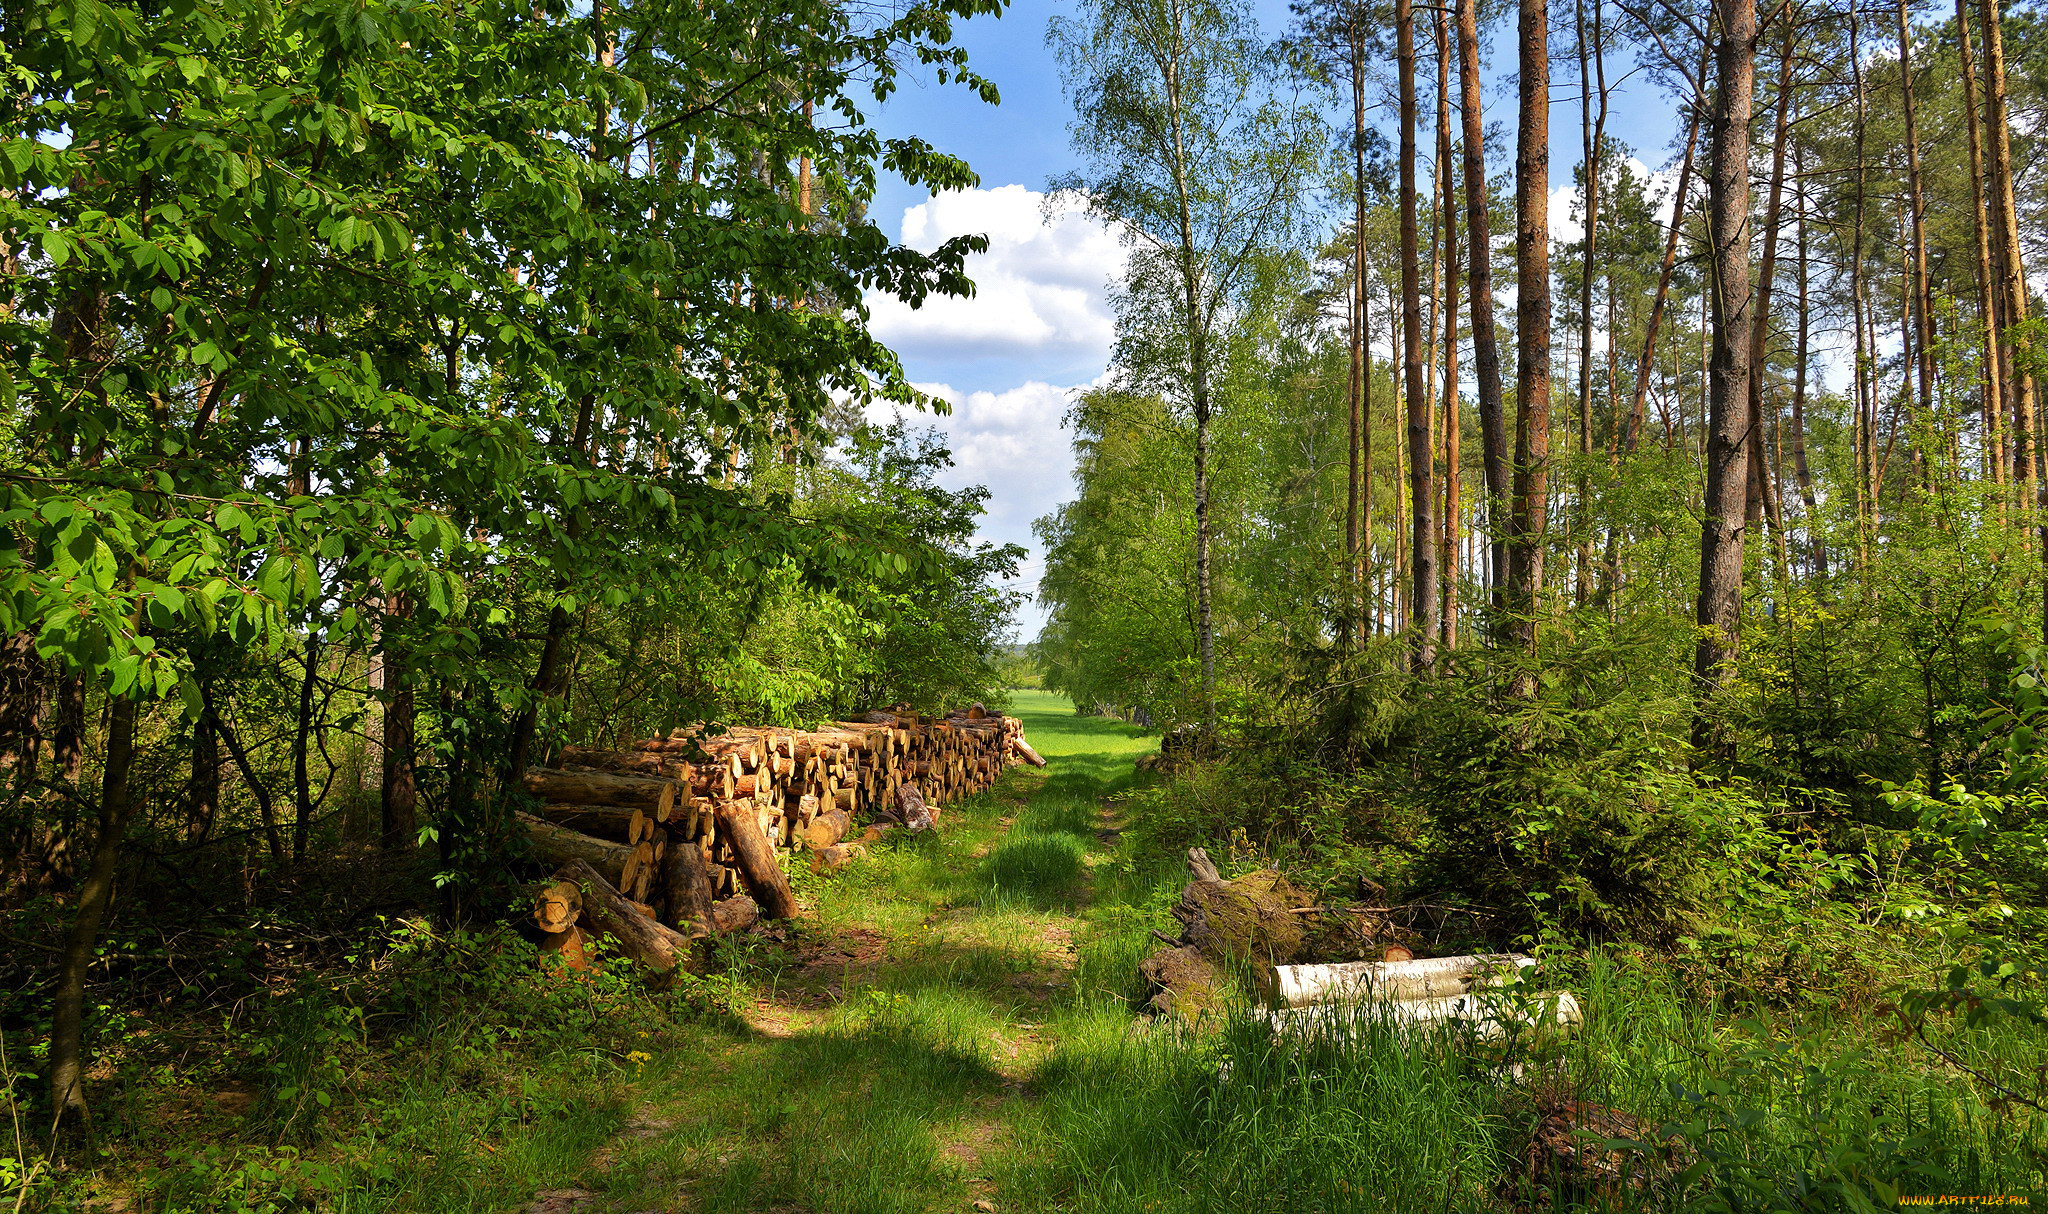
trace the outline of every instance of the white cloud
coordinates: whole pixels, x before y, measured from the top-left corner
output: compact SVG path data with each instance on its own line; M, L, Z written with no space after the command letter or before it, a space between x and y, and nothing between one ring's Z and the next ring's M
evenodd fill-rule
M1106 227L1076 204L1061 204L1046 214L1044 194L1016 184L937 195L904 211L900 238L906 244L928 252L952 237L981 233L989 236L989 251L970 259L967 270L978 286L973 299L933 298L916 310L889 296L871 295L872 331L910 359L1038 356L1064 364L1105 364L1114 338L1114 323L1107 304L1107 285L1125 269L1128 253Z
M939 479L950 489L982 484L991 491L979 529L979 538L997 543L1017 543L1030 551L1012 588L1032 593L1043 570L1043 559L1031 530L1033 521L1053 511L1072 496L1073 449L1063 422L1072 396L1090 385L1062 387L1035 380L1001 392L979 391L963 392L945 383L919 383L917 387L951 404L949 416L911 415L906 419L915 427L932 426L943 435L953 455L953 467ZM1028 603L1019 613L1018 624L1025 639L1035 635L1043 620L1043 608ZM870 420L886 423L895 413L893 405L870 405Z
M940 479L952 488L981 484L992 490L981 530L994 540L1030 544L1030 523L1059 505L1072 491L1073 451L1063 422L1071 396L1077 390L1034 381L1000 392L978 391L963 393L944 383L919 383L918 388L950 403L953 412L946 416L916 415L908 419L913 426L933 426L944 436L953 454L953 468ZM873 406L876 421L889 419L889 407Z

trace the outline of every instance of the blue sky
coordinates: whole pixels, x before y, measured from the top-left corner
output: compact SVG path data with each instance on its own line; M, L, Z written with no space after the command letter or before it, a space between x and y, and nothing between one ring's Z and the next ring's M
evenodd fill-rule
M875 327L903 356L912 378L954 403L952 416L926 420L946 433L956 457L951 485L984 484L993 492L982 535L1032 549L1016 588L1033 590L1041 567L1030 524L1072 496L1070 441L1060 427L1070 391L1096 380L1106 369L1113 333L1107 303L1107 286L1124 264L1115 239L1092 220L1071 210L1046 217L1041 193L1048 180L1078 165L1067 140L1070 113L1045 35L1051 17L1073 11L1071 0L1016 0L1004 16L964 22L955 29L975 68L998 83L1003 103L991 108L960 88L912 79L871 117L885 135L916 135L968 161L981 176L980 189L933 199L895 179L884 182L872 210L879 224L900 240L926 249L951 236L978 231L991 236L992 249L970 267L980 287L973 301L934 300L917 312L876 300ZM1623 53L1609 52L1610 131L1652 170L1665 165L1679 128L1672 104ZM1552 65L1553 229L1559 237L1578 235L1565 216L1579 139L1576 64L1561 59ZM1512 21L1496 25L1487 64L1486 120L1512 122L1515 97ZM1289 21L1286 3L1261 0L1256 9L1267 37L1279 36ZM1020 636L1030 640L1044 619L1035 602L1018 614ZM1566 50L1565 31L1553 30L1553 48Z

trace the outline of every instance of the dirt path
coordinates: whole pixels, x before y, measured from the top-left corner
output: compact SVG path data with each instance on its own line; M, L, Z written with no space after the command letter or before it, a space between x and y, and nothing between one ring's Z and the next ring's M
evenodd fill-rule
M741 1211L925 1211L995 1209L1030 1131L1036 1077L1057 1043L1062 1009L1072 1004L1095 870L1113 860L1116 841L1100 797L1152 743L1113 723L1080 719L1052 696L1022 696L1029 735L1051 763L1047 770L1016 769L988 794L947 811L937 836L892 844L828 881L798 880L812 917L728 948L724 971L690 981L690 1000L708 1011L650 1048L630 1125L539 1209Z

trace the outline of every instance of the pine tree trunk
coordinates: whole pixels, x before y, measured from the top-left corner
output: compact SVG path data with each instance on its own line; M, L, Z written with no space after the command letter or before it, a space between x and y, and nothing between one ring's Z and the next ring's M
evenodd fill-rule
M1999 264L2004 323L2009 329L2028 320L2028 303L2015 194L2001 18L1998 0L1978 0L1982 29L1986 129L1990 154L1988 188L1991 195L1994 229L2003 246ZM2038 520L2037 543L2043 557L2048 559L2048 475L2043 475L2035 378L2025 369L2018 366L2008 353L2005 364L2011 375L2006 384L2012 398L2012 440L2016 481L2036 494L2034 504ZM2048 642L2048 581L2043 584L2042 637Z
M1512 515L1509 529L1507 605L1509 635L1526 660L1513 679L1511 691L1519 698L1533 697L1536 685L1530 665L1537 651L1537 615L1543 582L1549 484L1551 300L1548 211L1549 169L1549 91L1547 0L1521 0L1519 15L1518 136L1516 157L1518 306L1517 347L1517 406Z
M1794 473L1801 495L1816 577L1825 578L1827 571L1827 551L1817 512L1817 498L1806 447L1804 410L1807 387L1807 369L1810 356L1811 317L1809 287L1809 261L1806 223L1808 208L1805 193L1802 150L1794 147L1794 176L1800 181L1800 197L1795 239L1798 250L1798 330L1794 363L1794 381L1791 405L1791 422Z
M1695 745L1726 754L1728 744L1710 700L1726 679L1737 652L1741 610L1748 466L1750 344L1753 328L1748 221L1749 207L1748 173L1756 27L1755 0L1714 0L1720 30L1716 47L1717 83L1709 169L1712 323L1707 450L1707 494L1704 507L1695 671L1702 699L1694 724Z
M1458 354L1459 349L1456 180L1451 129L1450 38L1448 11L1440 7L1435 16L1435 42L1438 64L1437 151L1442 188L1439 201L1444 277L1443 303L1442 392L1443 508L1440 534L1441 638L1445 650L1458 645L1461 517L1462 440L1459 395Z
M1933 408L1935 326L1925 223L1925 198L1923 187L1912 52L1913 40L1907 0L1898 0L1899 50L1904 129L1907 156L1914 316L1919 375L1919 404L1922 418L1932 418Z
M1374 503L1375 459L1373 425L1373 386L1370 355L1370 276L1364 238L1361 234L1355 253L1359 260L1357 309L1360 329L1366 334L1361 351L1363 361L1360 424L1362 435L1360 446L1361 466L1360 547L1355 559L1355 575L1360 583L1368 588L1374 630L1378 631L1383 611L1381 597L1374 583L1377 576L1374 558Z
M1425 387L1417 185L1418 130L1413 0L1396 0L1396 16L1400 106L1400 212L1401 280L1409 483L1411 593L1411 667L1419 673L1433 668L1440 630L1436 618L1438 594L1429 390Z
M1488 501L1487 525L1490 557L1488 576L1493 614L1500 614L1506 566L1505 528L1499 515L1505 508L1509 491L1507 473L1508 449L1493 294L1489 189L1484 158L1484 136L1476 0L1457 0L1463 135L1464 192L1466 211L1469 289L1475 377L1482 443L1482 467Z
M2016 207L2000 9L1998 0L1978 0L1983 52L1984 123L1988 156L1987 192L1997 255L1997 297L2004 327L2009 328L2027 320L2028 306ZM2011 400L2013 461L2016 481L2034 484L2038 470L2035 391L2032 377L2013 365L2007 341L2001 340L2007 391Z
M1770 178L1755 296L1755 312L1749 350L1748 402L1751 421L1751 483L1774 542L1778 576L1782 579L1787 573L1789 550L1771 462L1766 457L1763 426L1769 342L1770 310L1781 221L1793 81L1794 47L1793 29L1788 25L1784 36L1779 75Z
M1870 361L1865 328L1864 256L1868 167L1866 153L1867 125L1867 99L1860 47L1860 25L1857 7L1851 6L1848 16L1853 103L1854 205L1849 267L1854 391L1855 502L1857 526L1857 568L1867 570L1876 509L1875 474L1875 403L1869 381Z
M1583 199L1585 233L1579 297L1580 317L1579 341L1578 428L1579 465L1576 471L1574 492L1577 517L1573 524L1579 534L1574 584L1574 601L1582 607L1590 600L1592 572L1593 526L1590 477L1593 448L1593 287L1599 252L1602 152L1608 108L1604 75L1604 49L1601 45L1601 2L1594 0L1592 36L1589 42L1584 0L1575 3L1581 90ZM1598 95L1598 115L1595 119L1594 98Z
M1366 499L1367 472L1364 454L1369 435L1366 305L1368 282L1366 246L1366 189L1365 172L1367 53L1365 24L1354 12L1347 24L1350 79L1353 109L1353 161L1352 304L1351 308L1347 503L1346 532L1347 639L1354 639L1363 626L1364 543L1369 542L1369 503Z
M1971 212L1975 248L1982 345L1981 400L1980 420L1984 435L1986 476L1996 484L2006 482L2008 462L2004 423L2005 393L1999 351L2002 344L1998 328L1997 281L1994 273L1988 201L1985 194L1985 164L1980 111L1966 0L1955 0L1959 64L1970 166Z

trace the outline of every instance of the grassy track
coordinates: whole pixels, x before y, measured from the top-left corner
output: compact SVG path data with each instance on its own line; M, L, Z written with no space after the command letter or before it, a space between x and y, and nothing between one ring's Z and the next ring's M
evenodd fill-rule
M993 791L948 810L936 835L886 846L834 879L804 884L817 912L785 944L737 957L731 976L708 979L706 993L731 1011L725 1022L683 1028L636 1085L639 1108L625 1133L595 1157L578 1182L623 1209L679 1207L711 1213L773 1210L878 1213L969 1209L977 1198L1023 1210L1033 1169L1019 1159L1020 1144L1034 1137L1039 1077L1076 1006L1076 940L1092 935L1085 919L1095 870L1107 859L1100 799L1131 774L1133 757L1156 745L1131 726L1074 715L1066 699L1045 692L1018 692L1013 705L1049 768L1013 770Z
M795 874L809 917L722 944L716 967L671 997L645 993L629 970L574 983L535 976L529 953L420 935L390 956L378 1016L406 1018L408 1032L368 1049L356 1001L301 991L258 1027L271 1082L250 1114L232 1111L202 1073L175 1109L119 1108L130 1136L104 1169L121 1187L140 1176L152 1209L193 1212L301 1209L594 1214L601 1210L887 1214L971 1210L981 1201L1006 1214L1391 1214L1587 1208L1585 1183L1530 1170L1532 1133L1566 1097L1637 1118L1594 1135L1656 1139L1682 1125L1694 1179L1608 1193L1600 1209L1849 1210L1891 1208L1885 1192L2021 1194L2048 1189L2048 1118L1995 1111L1917 1044L1884 1035L1882 1016L1826 1006L1723 1009L1626 950L1566 947L1549 958L1592 1013L1570 1040L1498 1048L1450 1038L1403 1039L1366 1022L1319 1041L1278 1040L1245 1017L1195 1032L1133 1013L1133 973L1183 884L1187 821L1226 816L1239 790L1223 775L1123 793L1151 739L1115 721L1076 717L1061 697L1022 691L1014 702L1048 769L1013 768L992 791L946 810L939 832L886 844L830 880ZM1983 1072L2025 1078L2048 1042L2048 1028L1950 1029L1944 1044ZM64 1182L66 1197L104 1201L116 1190L85 1175ZM305 1092L355 1101L322 1122ZM1233 865L1262 862L1225 844L1215 854Z
M817 912L779 940L758 941L697 992L726 1013L676 1027L627 1094L625 1127L562 1183L593 1190L610 1208L802 1214L890 1214L974 1209L1082 1214L1251 1212L1341 1214L1588 1208L1527 1164L1532 1131L1564 1095L1641 1114L1635 1133L1656 1138L1658 1124L1693 1123L1700 1176L1688 1188L1606 1189L1610 1209L1862 1209L1811 1194L1907 1192L2024 1193L2042 1177L2022 1159L2039 1123L1998 1119L1909 1045L1873 1049L1834 1016L1752 1029L1644 974L1596 956L1571 981L1597 1015L1571 1041L1511 1052L1452 1039L1404 1039L1367 1022L1322 1041L1280 1042L1242 1018L1200 1035L1133 1015L1132 972L1185 877L1174 857L1107 833L1134 756L1153 745L1132 727L1073 716L1062 698L1021 692L1017 706L1049 769L1012 771L992 792L948 811L938 834L887 846L832 881L802 883ZM2028 1057L2019 1040L1985 1039L1978 1058Z

